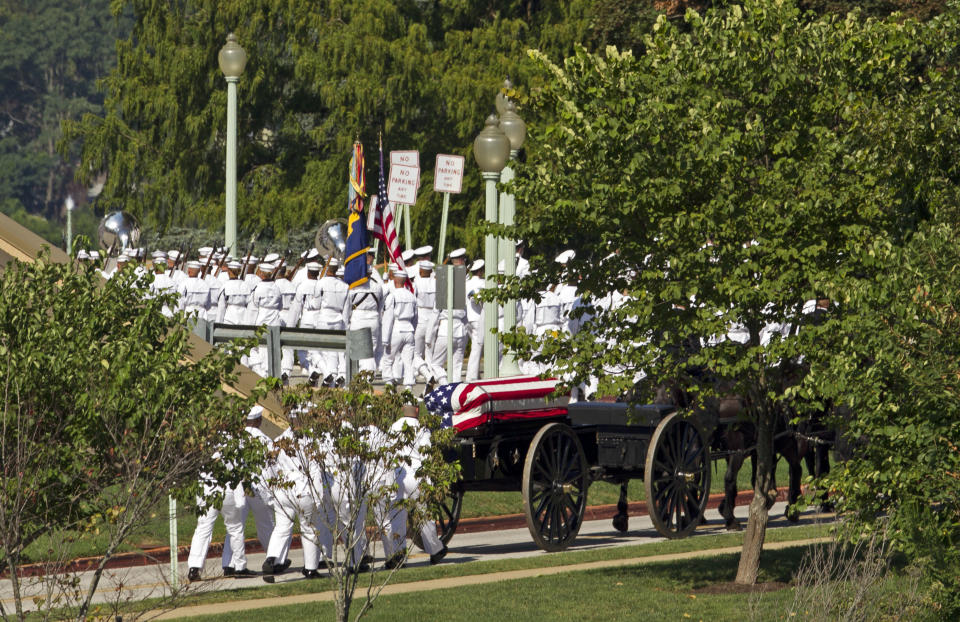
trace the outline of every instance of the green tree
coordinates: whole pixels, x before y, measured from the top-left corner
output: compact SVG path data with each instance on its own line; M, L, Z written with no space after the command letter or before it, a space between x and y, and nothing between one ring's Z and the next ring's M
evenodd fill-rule
M602 395L628 390L642 370L635 399L651 400L658 383L678 383L711 415L711 396L740 395L745 419L756 425L758 470L737 582L755 582L769 509L773 503L774 426L809 405L796 389L807 369L795 363L818 347L816 337L822 329L801 311L805 302L824 296L825 284L849 272L877 274L883 267L862 262L861 244L874 239L903 240L922 218L955 198L956 126L956 70L951 60L957 20L879 20L848 16L804 17L791 1L751 1L702 14L687 12L683 28L661 17L640 56L611 49L596 55L581 51L556 66L541 53L532 53L550 82L531 101L543 124L532 122L530 157L514 185L522 221L517 234L546 248L577 248L576 258L565 266L534 260L535 277L511 291L532 295L552 282L576 282L582 297L582 329L572 338L546 336L539 344L521 331L507 341L577 383L598 375ZM747 335L745 344L723 338L733 325ZM614 289L624 296L613 306L603 300Z
M172 493L191 500L200 492L198 473L204 470L235 484L245 475L242 467L226 471L226 461L257 468L253 456L243 456L240 446L246 405L237 397L220 391L223 382L230 380L242 352L235 348L218 349L194 363L187 363L190 346L182 317L166 318L161 309L170 296L150 298L146 283L130 269L105 282L91 263L52 264L47 253L41 253L33 263L8 262L0 275L0 383L3 398L0 414L0 566L9 572L16 600L13 613L0 604L2 619L27 619L21 603L27 598L19 573L25 548L42 537L55 544L94 530L107 534L104 555L88 588L67 582L53 594L63 594L64 600L47 600L40 604L44 611L73 606L77 621L86 619L105 565L125 540L149 521L153 510ZM60 581L68 561L57 554L68 549L51 543L55 558L46 560L49 581ZM223 460L212 460L215 449L220 449Z
M55 150L61 135L61 123L68 119L79 119L83 114L99 112L102 99L96 88L97 81L107 75L115 60L114 43L127 24L123 18L110 16L108 0L11 0L0 11L0 201L17 200L27 212L62 223L62 205L68 192L72 192L78 202L87 198L83 189L71 187L77 150L61 155ZM47 239L59 243L59 237Z
M80 142L83 182L102 171L108 173L102 200L144 217L146 225L163 230L169 225L217 227L222 220L226 89L216 58L228 32L235 31L250 60L239 83L238 219L242 239L260 231L268 240L345 214L349 147L358 137L367 148L367 178L374 181L379 173L374 151L381 131L387 149L417 149L421 152L422 188L413 217L418 245L437 238L441 197L430 191L435 153L470 155L470 147L505 76L527 85L526 48L536 46L564 56L586 38L589 3L494 2L481 4L452 0L431 3L381 0L329 0L311 3L247 0L225 4L207 0L167 3L127 0L113 3L114 9L132 12L135 22L128 38L118 42L118 66L104 82L106 99L103 112L66 124L67 146ZM483 217L478 175L468 173L463 193L452 204L455 238L479 250L482 240L468 228Z
M956 268L960 261L956 240L956 213L942 213L901 248L881 239L863 249L870 259L883 268L882 278L851 278L835 283L829 293L847 311L828 320L823 347L814 359L806 390L833 400L843 414L836 423L850 449L851 458L837 465L823 484L846 519L848 534L857 537L864 531L885 532L895 546L909 555L931 580L941 619L952 620L960 613L960 476L960 414L957 371L960 367L960 288Z

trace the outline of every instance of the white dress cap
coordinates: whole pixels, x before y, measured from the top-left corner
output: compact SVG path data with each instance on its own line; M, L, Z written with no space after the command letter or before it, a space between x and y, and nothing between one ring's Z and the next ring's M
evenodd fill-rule
M401 258L402 258L404 262L409 262L413 257L415 253L415 251L411 250L406 250L401 254Z
M575 251L571 249L564 251L558 255L555 259L556 263L565 264L570 260L575 257Z
M433 270L434 266L433 262L426 260L421 260L418 264L418 268L422 270Z
M186 263L186 268L191 269L199 269L203 267L199 261L192 260Z
M261 419L263 411L263 407L259 405L254 405L246 416L246 420L251 421L255 421Z
M476 259L470 267L470 271L473 272L482 269L486 262L482 259Z
M277 261L280 259L280 255L276 253L269 253L264 257L263 261L268 263Z
M432 245L427 245L416 248L413 253L418 256L423 256L432 253L433 249Z
M306 270L313 272L319 272L323 266L317 262L312 261L305 264Z
M459 248L454 250L449 253L449 256L451 259L460 257L464 256L466 252L465 248Z

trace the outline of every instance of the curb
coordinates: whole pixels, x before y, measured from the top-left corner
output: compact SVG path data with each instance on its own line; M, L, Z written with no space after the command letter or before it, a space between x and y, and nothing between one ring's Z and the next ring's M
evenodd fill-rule
M468 518L459 520L456 533L478 533L488 531L496 531L527 527L525 514L509 514L497 516ZM141 551L121 553L112 556L103 568L110 569L170 563L170 547L158 547ZM66 565L62 571L70 573L90 571L95 570L103 560L101 556L74 559ZM587 506L583 520L599 520L612 519L617 513L617 504ZM31 564L20 567L19 576L24 577L45 575L45 564ZM628 517L648 514L646 501L628 502ZM247 539L245 549L247 553L263 553L263 547L257 538ZM708 497L707 509L716 509L724 497L724 493L715 493ZM211 543L207 555L208 559L222 556L223 543ZM186 562L189 555L189 545L181 545L176 548L177 561ZM738 491L736 505L748 502L753 495L752 491ZM787 488L782 486L778 490L777 501L786 500ZM300 535L294 535L291 544L292 549L301 548ZM6 577L8 572L0 573L0 577Z

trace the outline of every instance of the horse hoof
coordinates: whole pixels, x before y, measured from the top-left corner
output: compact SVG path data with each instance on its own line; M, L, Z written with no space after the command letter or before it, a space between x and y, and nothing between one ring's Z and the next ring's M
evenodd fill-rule
M726 514L725 513L726 504L726 500L722 499L719 504L717 508L718 512L722 515Z
M612 523L615 530L625 534L628 530L628 516L625 514L618 514L613 517Z
M742 526L739 520L733 520L726 523L725 527L727 531L742 531Z
M800 515L798 511L789 509L784 512L784 518L791 523L795 523L799 521Z

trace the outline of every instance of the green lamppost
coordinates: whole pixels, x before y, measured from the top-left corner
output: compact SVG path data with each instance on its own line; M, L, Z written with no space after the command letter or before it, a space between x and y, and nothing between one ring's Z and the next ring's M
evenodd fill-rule
M485 186L486 220L492 224L497 224L497 182L510 154L510 140L498 126L498 120L496 114L491 114L486 120L484 128L476 138L473 147L474 157L481 171ZM496 378L498 371L498 336L493 332L497 327L498 309L496 302L485 302L484 307L484 378ZM485 241L485 268L486 288L493 288L497 267L498 256L496 235L487 234Z
M516 111L515 103L508 99L500 116L499 127L508 138L510 143L510 160L515 159L526 138L526 125ZM499 248L500 259L504 262L504 273L508 276L514 276L516 266L515 255L516 249L515 240L501 238ZM514 225L515 209L515 196L505 192L500 195L500 225L509 226ZM514 353L505 347L500 367L500 377L507 377L521 374ZM511 299L506 302L504 309L504 333L513 330L516 325L516 300ZM508 163L501 173L501 181L505 184L514 179L514 171Z
M231 32L227 37L227 42L220 50L218 58L220 68L227 80L227 129L226 152L226 183L225 243L231 255L237 256L236 173L237 129L237 84L247 61L247 56L244 50L238 43L235 35Z

